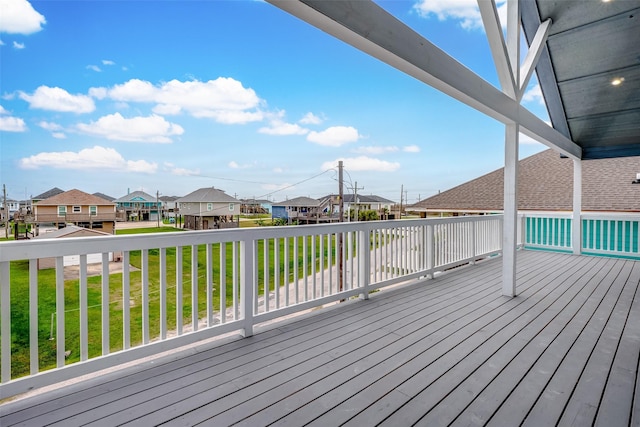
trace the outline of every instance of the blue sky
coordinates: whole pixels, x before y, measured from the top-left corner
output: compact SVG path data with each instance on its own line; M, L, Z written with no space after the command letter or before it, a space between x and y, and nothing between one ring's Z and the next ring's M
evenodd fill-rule
M267 198L278 201L299 196L319 197L337 191L337 163L344 160L347 193L357 185L359 194L375 194L398 202L402 187L410 204L503 166L503 125L262 1L48 1L0 0L0 177L11 199L25 199L55 187L104 193L117 198L135 190L181 196L211 185L239 198ZM498 80L474 0L378 1L380 5L495 86ZM523 103L543 120L549 120L534 80ZM523 158L546 147L522 139L519 152Z

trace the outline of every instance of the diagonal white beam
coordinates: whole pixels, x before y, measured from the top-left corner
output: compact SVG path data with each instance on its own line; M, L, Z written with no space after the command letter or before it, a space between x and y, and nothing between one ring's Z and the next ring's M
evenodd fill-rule
M494 0L477 0L483 23L491 51L501 87L503 92L511 98L515 99L517 94L516 81L514 75L502 29L497 10Z
M371 1L355 0L326 1L322 0L267 0L267 1L301 19L427 84L505 124L519 123L522 132L540 142L572 158L581 158L583 152L580 147L541 120L496 88Z
M520 52L521 19L520 10L520 0L507 0L507 46L510 64L515 76L514 80L516 83L516 91L519 86Z
M544 49L552 23L550 17L539 26L522 65L520 72L520 87L518 91L518 100L520 100L525 92L540 57Z

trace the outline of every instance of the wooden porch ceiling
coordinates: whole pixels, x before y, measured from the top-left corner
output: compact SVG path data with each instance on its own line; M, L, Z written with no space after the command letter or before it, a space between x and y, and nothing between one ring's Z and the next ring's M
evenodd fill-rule
M501 261L493 260L445 274L435 279L373 294L369 301L353 301L320 311L296 320L274 325L252 337L207 345L43 394L4 404L0 409L0 425L155 425L164 423L186 425L377 425L586 425L597 424L609 426L638 424L640 407L636 392L640 351L639 261L527 251L518 253L518 297L508 298L500 295Z

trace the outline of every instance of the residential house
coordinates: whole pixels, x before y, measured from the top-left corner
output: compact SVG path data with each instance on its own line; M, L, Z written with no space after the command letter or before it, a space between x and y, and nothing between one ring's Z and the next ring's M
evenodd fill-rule
M555 151L548 149L519 161L518 176L518 210L530 212L571 212L573 200L573 160L561 156ZM582 212L640 212L640 184L637 179L637 175L640 171L640 156L586 160L582 161ZM493 213L503 212L504 176L504 167L409 206L407 210L421 213L423 217L429 214L439 214L443 213L455 215Z
M94 196L100 197L106 200L112 201L112 203L115 199L115 197L110 196L100 192L93 193Z
M358 212L368 210L373 210L377 212L381 219L385 218L390 211L395 202L377 195L365 195L348 193L350 194L343 194L343 210L347 218L352 217L351 212ZM324 212L336 217L339 212L339 196L335 194L331 194L320 199L321 203L325 204Z
M184 228L195 230L219 229L228 228L235 228L239 227L240 201L227 194L222 190L211 187L201 188L176 200L179 211L184 221Z
M176 202L179 197L175 196L159 196L159 200L161 203L161 207L162 217L175 218L177 214L178 210L177 204Z
M62 228L69 224L91 229L99 229L107 233L113 234L115 229L116 213L116 205L112 202L76 189L74 189L56 195L46 199L38 201L33 207L34 222L39 225L46 224L53 224L58 228Z
M115 200L114 201L117 207L118 216L118 220L123 221L156 221L161 211L161 203L156 196L150 195L143 191L133 191L135 192L130 192L126 195Z
M316 223L327 220L327 216L323 214L323 204L318 200L311 198L302 196L272 204L272 219L283 219L290 223L296 222L300 224Z
M32 196L31 198L31 202L32 206L38 203L39 201L44 200L62 193L65 191L57 187L55 187L51 189L36 196Z
M90 237L111 236L111 234L98 230L79 227L74 225L70 225L66 227L58 230L43 233L33 239L54 239L76 237ZM37 269L55 268L55 257L43 258L37 260ZM79 265L79 256L75 255L63 256L63 266L68 266ZM102 263L102 253L96 253L94 254L87 254L87 264ZM108 252L108 261L121 261L122 257L121 253Z
M6 199L6 206L4 201L0 200L0 209L2 213L2 221L4 221L8 214L9 219L13 218L13 215L20 210L20 202L16 200L12 199Z
M257 199L241 199L242 204L241 207L241 213L246 214L267 214L271 213L272 206L272 202L268 200L264 199Z

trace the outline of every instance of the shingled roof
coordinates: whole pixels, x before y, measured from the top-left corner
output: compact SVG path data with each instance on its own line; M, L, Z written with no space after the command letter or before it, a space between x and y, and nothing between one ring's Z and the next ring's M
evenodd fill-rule
M540 211L572 211L573 175L573 163L571 159L563 158L556 152L550 149L521 160L519 164L518 185L518 209ZM640 170L640 156L607 159L589 160L582 161L582 211L640 212L640 185L631 184ZM408 210L463 212L480 212L503 211L503 188L504 168L497 170L409 206Z
M43 200L37 203L38 206L57 205L94 205L98 206L105 205L114 206L114 204L110 201L81 191L76 189L72 189Z

